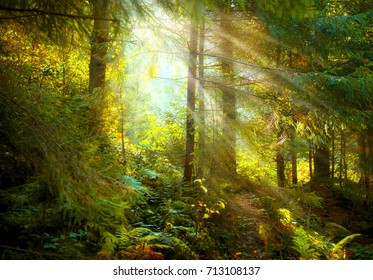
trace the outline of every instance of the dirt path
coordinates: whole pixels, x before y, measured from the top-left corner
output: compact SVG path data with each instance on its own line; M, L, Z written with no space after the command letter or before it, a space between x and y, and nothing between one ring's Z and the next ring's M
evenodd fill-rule
M227 194L224 198L227 203L226 210L223 218L219 222L219 226L234 234L234 238L231 244L234 255L233 257L237 259L261 259L264 254L264 246L259 234L259 226L263 219L265 219L265 213L259 210L258 199L254 194L243 192L245 193L233 194Z

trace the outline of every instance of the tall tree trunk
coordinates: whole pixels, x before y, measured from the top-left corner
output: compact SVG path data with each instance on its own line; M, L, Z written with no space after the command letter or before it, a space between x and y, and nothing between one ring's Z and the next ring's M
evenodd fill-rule
M291 154L292 174L292 184L298 184L297 164L297 152L295 147L296 145L295 140L297 135L296 130L293 126L291 129L291 131L292 149ZM291 50L288 50L289 63L288 65L290 69L293 69L293 54ZM296 121L296 119L293 112L292 113L292 118L295 123Z
M291 146L291 156L292 174L292 184L298 184L297 164L297 159L296 140L296 131L294 127L292 127L290 128Z
M312 190L314 190L322 185L326 183L329 184L328 179L330 179L330 155L329 144L331 139L326 135L328 135L326 131L323 132L325 136L323 142L316 143L316 147L314 151L314 172L313 177L311 180L311 184ZM330 123L328 121L323 124ZM320 124L320 128L322 127Z
M368 165L368 155L367 142L366 144L367 137L365 137L366 131L359 131L357 135L358 152L359 166L360 174L359 185L360 189L364 191L366 196L364 202L365 204L369 204L369 192Z
M282 148L283 148L283 144L279 144L276 153L276 163L277 177L278 187L285 187L285 180L286 182L285 175L285 160ZM284 126L280 124L280 129L277 136L278 138L278 142L281 143L283 142L283 135L284 131L282 127Z
M288 51L289 59L289 68L292 69L293 67L293 52L292 51Z
M192 16L191 21L190 31L189 50L189 60L188 73L187 96L187 105L186 128L186 153L185 157L184 178L184 182L191 183L193 179L193 166L194 156L195 134L195 105L196 83L196 73L197 69L196 62L197 58L198 38L198 30Z
M348 178L347 177L347 171L346 152L346 135L344 130L341 130L340 143L340 164L339 162L340 168L339 173L340 187L342 187L343 183L344 181L345 183Z
M368 163L367 150L366 139L364 136L364 132L358 132L357 139L358 149L359 163L360 177L359 184L362 186L367 186L368 182Z
M200 29L199 42L198 68L199 90L199 127L198 148L198 152L199 156L197 172L196 173L196 177L200 179L204 178L205 144L205 125L206 127L205 118L205 108L204 85L205 87L204 78L204 65L205 31L205 24L204 20L202 20Z
M315 150L314 159L314 173L313 180L317 186L320 182L330 178L330 152L327 144L323 143L317 146Z
M343 156L344 152L343 147L343 140L344 142L343 135L343 131L341 132L340 141L340 151L339 168L339 184L340 190L342 190L343 182Z
M219 144L220 144L218 140L219 136L218 132L214 129L213 131L212 129L211 141L211 145L209 145L209 150L208 154L209 162L209 173L207 177L208 177L208 189L212 188L215 184L215 179L217 178L216 174L218 169L220 171L218 164L218 160L220 159L219 155L221 154L214 152L219 150ZM218 127L220 123L218 120L217 111L218 113L218 104L217 102L213 102L211 103L212 113L211 120L213 128L214 127ZM217 97L216 94L215 92L215 97Z
M283 144L279 144L276 153L276 159L277 175L278 187L285 187L285 158L283 152ZM284 124L280 119L279 127L278 136L277 134L278 142L279 143L284 143L283 139L285 131L284 130ZM277 47L276 66L279 67L281 66L281 59L282 47L283 46L279 45Z
M101 117L102 113L102 104L105 97L104 92L106 73L106 58L108 50L108 44L109 40L108 36L109 30L109 21L103 19L108 17L109 10L108 1L104 0L91 1L93 8L93 16L95 17L92 31L91 38L91 48L89 68L89 92L92 98L88 124L88 129L91 131L100 130L102 123Z
M343 154L341 155L343 159L343 164L344 180L347 181L348 179L348 174L347 157L347 150L346 135L344 131L342 131L342 135L343 141L341 144L343 144Z
M278 187L282 188L285 187L285 162L283 154L280 152L276 154L277 173L277 175Z
M291 153L292 169L292 184L298 184L297 167L297 155L296 151L293 150Z
M121 146L122 154L121 152L122 159L122 163L124 167L126 166L126 162L125 145L125 138L124 119L124 111L123 100L121 103L121 118L120 122L121 130Z
M332 129L331 136L332 147L331 150L331 178L334 179L335 175L335 153L336 155L335 150L335 133L334 129Z
M234 80L234 68L232 60L233 56L233 50L234 46L231 38L230 37L234 29L232 24L231 15L223 12L221 12L221 40L222 48L221 46L222 55L221 64L224 83L222 87L222 104L223 116L222 133L224 139L222 148L224 152L222 162L224 170L227 174L233 175L237 175L236 167L237 163L236 160L236 128L237 115L236 111L237 103L235 90L231 88Z
M368 156L367 163L368 161L367 176L368 180L367 185L367 189L366 194L367 192L367 203L370 204L373 202L373 127L369 126L367 132L368 130L368 135L367 139L368 145Z
M312 144L310 141L309 146L309 165L310 181L311 181L313 177L313 153L314 155L313 150Z

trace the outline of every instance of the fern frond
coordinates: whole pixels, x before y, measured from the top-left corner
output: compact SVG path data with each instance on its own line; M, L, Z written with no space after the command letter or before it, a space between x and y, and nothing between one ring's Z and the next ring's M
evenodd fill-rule
M101 247L101 250L97 253L98 257L105 259L113 259L113 258L115 254L115 250L118 242L118 238L109 232L105 231L102 236L103 244Z
M314 260L319 258L319 253L312 247L313 245L306 231L301 227L300 227L294 231L294 235L293 240L294 245L293 248L300 254L300 258L303 259L310 260Z
M331 239L333 239L337 237L342 237L351 234L349 230L342 226L336 223L330 222L326 224L324 230L324 234L330 238Z
M353 239L358 236L361 236L361 234L353 234L348 236L347 236L341 240L336 244L335 244L330 252L329 257L329 259L340 259L341 257L339 257L341 254L337 254L340 253L341 253L343 247L349 242ZM343 259L344 258L343 254L342 253L342 257Z

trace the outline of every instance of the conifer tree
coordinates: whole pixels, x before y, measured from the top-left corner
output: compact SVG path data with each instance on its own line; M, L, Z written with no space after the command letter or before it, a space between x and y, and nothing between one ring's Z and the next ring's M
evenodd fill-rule
M222 95L222 110L223 112L222 127L222 164L223 171L232 176L236 175L236 168L237 164L236 157L236 143L237 133L236 129L237 115L237 101L236 94L232 86L234 79L233 52L234 47L233 42L234 38L232 35L234 32L232 21L232 15L231 13L230 0L225 5L221 5L219 8L221 35L221 67L223 78L223 85L221 89Z
M189 51L188 74L187 97L187 107L186 130L186 152L184 174L184 181L190 183L192 182L193 176L194 154L195 142L195 102L196 94L197 60L198 36L198 23L194 19L194 15L191 16L190 28Z

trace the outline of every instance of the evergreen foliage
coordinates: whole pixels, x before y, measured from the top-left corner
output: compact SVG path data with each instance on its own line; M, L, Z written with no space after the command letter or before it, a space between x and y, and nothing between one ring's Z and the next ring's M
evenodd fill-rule
M372 259L373 155L372 4L368 1L211 1L101 1L18 1L2 1L0 9L0 256L4 259L125 259L129 260L192 259ZM186 109L185 98L190 100Z

